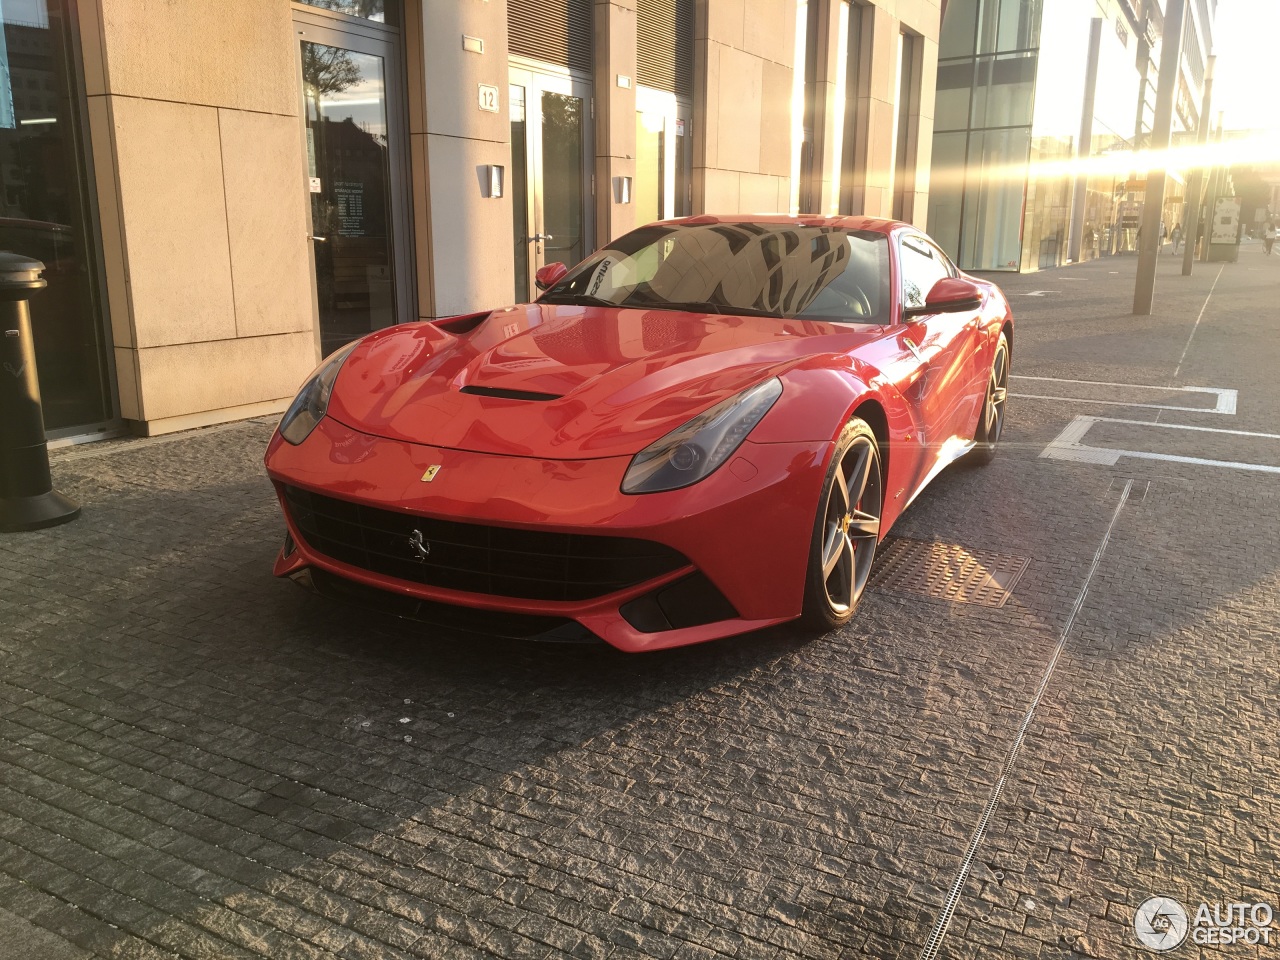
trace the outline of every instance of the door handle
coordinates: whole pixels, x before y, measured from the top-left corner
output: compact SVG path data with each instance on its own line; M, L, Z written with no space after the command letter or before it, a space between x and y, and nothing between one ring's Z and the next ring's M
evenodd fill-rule
M554 236L550 234L545 234L539 233L528 238L528 242L532 243L535 242L540 242L548 240L553 240Z

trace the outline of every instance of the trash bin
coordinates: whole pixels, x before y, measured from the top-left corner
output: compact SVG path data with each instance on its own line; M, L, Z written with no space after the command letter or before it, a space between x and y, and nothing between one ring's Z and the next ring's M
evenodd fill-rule
M67 522L80 515L80 505L53 490L45 435L28 302L30 294L45 287L47 282L39 277L45 266L39 261L0 250L0 532L32 530Z

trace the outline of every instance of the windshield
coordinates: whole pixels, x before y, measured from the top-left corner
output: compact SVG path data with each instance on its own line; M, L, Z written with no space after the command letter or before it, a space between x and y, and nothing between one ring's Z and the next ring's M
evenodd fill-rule
M834 227L734 222L657 224L631 231L585 260L539 300L551 303L582 303L861 323L889 323L889 250L885 234Z

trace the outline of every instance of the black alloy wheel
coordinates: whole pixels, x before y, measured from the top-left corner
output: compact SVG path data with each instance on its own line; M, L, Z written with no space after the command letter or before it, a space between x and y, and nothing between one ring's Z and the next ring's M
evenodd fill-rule
M994 458L1005 420L1009 372L1009 350L1006 336L1001 333L997 344L984 402L975 438L975 445L970 455L971 461L979 466L989 464Z
M883 476L878 444L871 428L862 419L854 418L846 425L836 445L820 497L812 539L803 614L806 625L817 631L826 632L847 623L854 614L868 580L879 539L883 502Z

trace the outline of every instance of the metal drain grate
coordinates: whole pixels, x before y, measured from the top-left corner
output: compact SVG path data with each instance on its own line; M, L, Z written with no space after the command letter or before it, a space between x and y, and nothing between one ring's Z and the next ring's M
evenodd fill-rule
M1030 562L1028 558L970 550L957 545L895 537L882 546L870 584L871 589L886 592L922 596L954 602L1000 607L1006 603L1014 587Z

